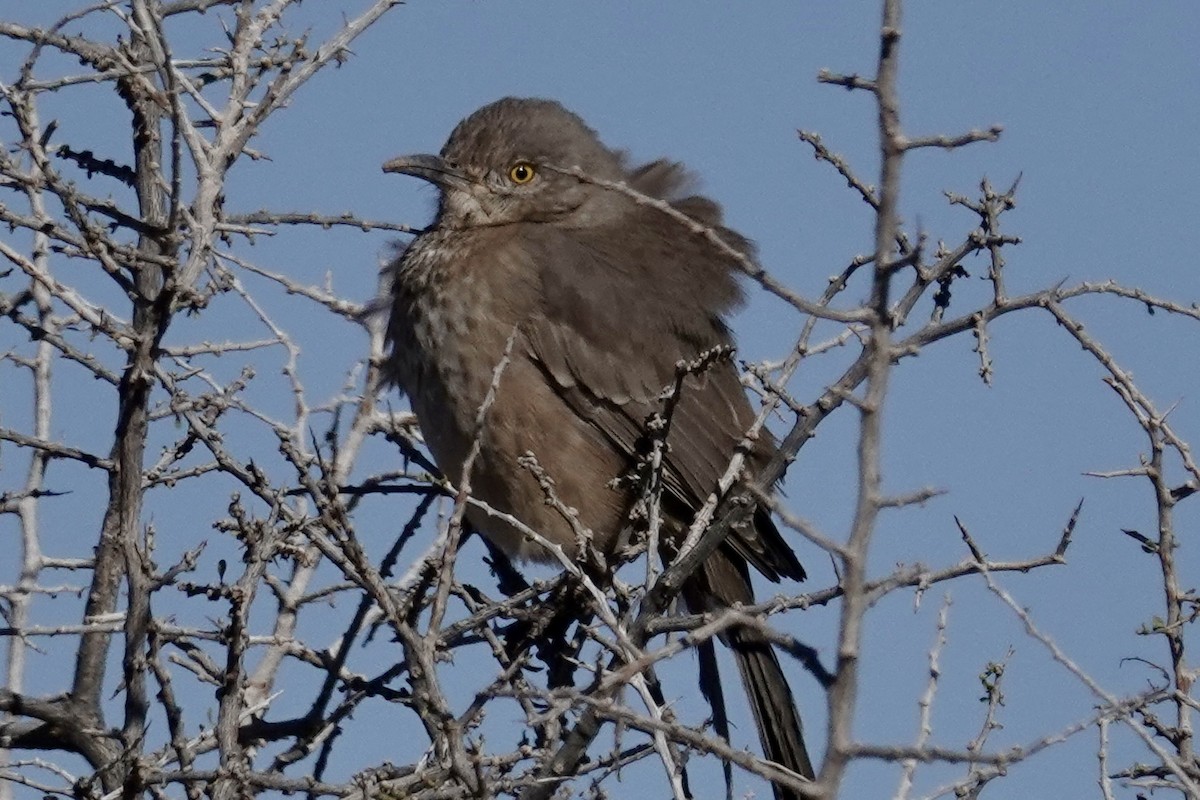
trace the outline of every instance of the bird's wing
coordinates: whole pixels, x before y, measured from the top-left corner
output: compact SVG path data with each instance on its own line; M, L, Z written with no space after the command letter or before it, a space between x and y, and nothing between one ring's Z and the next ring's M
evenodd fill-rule
M730 270L686 237L681 237L684 252L672 252L667 244L621 236L582 235L545 226L526 240L541 274L542 304L525 329L530 353L574 412L594 425L612 446L633 459L649 417L663 408L660 397L675 381L677 363L714 347L732 344L720 315L740 298ZM664 461L664 483L673 501L693 512L716 486L754 416L732 362L717 361L701 374L687 378L670 422L669 448ZM728 546L769 577L802 575L803 571L765 513L756 524L730 536ZM760 462L774 447L766 438L755 452Z

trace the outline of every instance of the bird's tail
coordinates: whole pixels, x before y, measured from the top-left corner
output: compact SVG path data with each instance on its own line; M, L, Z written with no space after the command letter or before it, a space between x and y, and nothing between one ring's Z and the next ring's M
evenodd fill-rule
M815 775L803 738L802 726L794 699L775 652L770 645L752 632L742 629L731 633L728 643L734 654L751 707L764 753L768 759L806 778L814 779ZM792 800L799 796L784 787L772 784L776 800Z
M774 650L759 632L750 627L729 629L721 638L734 654L752 711L765 758L808 779L816 779L813 767L805 746L800 717L793 695ZM744 560L722 548L713 553L684 586L683 594L688 606L694 610L718 609L754 602L747 565ZM772 786L776 800L796 800L799 794L773 782ZM705 687L702 679L702 687L710 701L723 702L718 686ZM710 679L720 681L715 675Z

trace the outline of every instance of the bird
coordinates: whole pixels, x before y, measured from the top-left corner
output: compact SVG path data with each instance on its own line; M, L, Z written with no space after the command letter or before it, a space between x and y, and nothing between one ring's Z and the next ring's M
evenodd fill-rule
M750 241L724 225L720 205L691 191L695 181L683 165L665 158L636 166L624 151L607 147L583 119L552 99L505 97L474 111L455 127L439 154L404 155L385 162L383 171L420 178L438 189L436 217L387 267L385 373L408 398L429 450L440 469L456 487L466 478L472 495L502 515L467 506L466 520L495 546L516 559L548 560L546 549L502 516L508 514L579 560L581 530L597 553L611 554L621 546L639 490L626 479L644 453L647 421L662 410L664 394L676 381L678 363L734 347L726 317L744 301L737 262L755 255ZM671 413L661 469L664 551L678 545L756 418L734 363L726 357L685 378ZM734 530L687 580L681 593L690 611L701 613L754 602L750 567L772 581L805 579L805 569L761 506L750 523ZM815 778L795 700L775 652L759 631L735 626L722 637L734 654L766 758L807 779ZM747 460L751 474L773 455L777 445L765 432L751 445ZM663 203L724 243L726 248L671 218ZM552 483L558 503L548 503L545 482L529 468L529 454ZM776 800L799 796L792 790L773 782Z

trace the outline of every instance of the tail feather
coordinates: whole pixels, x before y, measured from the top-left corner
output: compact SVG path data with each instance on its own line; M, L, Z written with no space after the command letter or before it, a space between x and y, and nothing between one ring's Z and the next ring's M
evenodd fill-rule
M734 628L721 637L733 652L752 711L761 745L766 758L805 778L815 779L815 773L804 743L802 725L793 695L774 650L760 633L751 628ZM739 554L722 548L713 553L683 587L684 598L690 608L698 611L754 603L747 563ZM775 800L798 800L799 795L791 789L772 783ZM712 702L713 696L710 690L705 696Z
M730 642L749 700L765 756L770 760L808 779L815 779L815 774L803 738L802 726L793 696L774 651L768 643L739 631L730 636ZM784 787L772 784L776 800L792 800L799 796Z

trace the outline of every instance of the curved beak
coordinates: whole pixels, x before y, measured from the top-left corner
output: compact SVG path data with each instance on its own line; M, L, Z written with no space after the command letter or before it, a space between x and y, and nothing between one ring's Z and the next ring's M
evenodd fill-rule
M429 182L443 189L467 189L472 182L465 172L455 166L450 165L441 155L427 154L411 154L397 157L383 164L383 172L409 175Z

